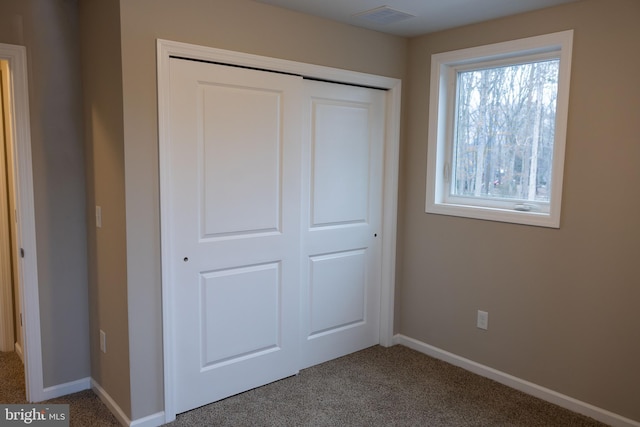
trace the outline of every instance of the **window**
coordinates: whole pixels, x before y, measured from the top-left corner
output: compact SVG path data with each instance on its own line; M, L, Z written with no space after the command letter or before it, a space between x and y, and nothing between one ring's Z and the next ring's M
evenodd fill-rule
M485 46L432 55L429 124L426 212L549 227L559 228L573 30Z

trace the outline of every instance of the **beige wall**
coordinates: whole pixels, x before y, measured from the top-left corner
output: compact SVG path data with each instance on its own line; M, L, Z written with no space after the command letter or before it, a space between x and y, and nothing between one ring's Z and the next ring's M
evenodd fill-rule
M36 233L42 345L43 381L45 388L87 377L90 373L89 360L88 331L84 165L82 140L81 98L76 4L74 0L3 0L0 4L0 42L26 46L27 55Z
M639 314L640 289L634 267L640 257L637 185L640 180L640 146L634 126L640 111L640 85L634 84L640 60L635 54L640 38L638 0L591 0L410 39L403 39L306 16L248 0L81 0L79 9L82 24L78 38L75 0L3 0L0 10L0 42L27 45L28 56L45 387L89 376L89 348L91 352L91 373L132 420L163 410L158 157L155 40L161 38L389 76L404 79L405 94L400 197L396 331L405 335L627 417L640 421ZM575 29L573 66L561 228L557 230L424 214L430 54L437 52L569 29ZM82 145L78 52L83 54L86 157ZM489 331L475 329L476 310L490 311ZM89 240L89 299L91 338L88 329L85 241ZM103 207L103 228L96 231L92 217L96 203ZM98 331L101 327L108 335L108 354L98 352ZM85 204L83 164L86 160L87 199ZM85 207L89 213L88 240L85 231Z
M402 243L401 279L398 304L399 333L635 420L640 420L640 368L640 326L638 263L640 259L640 196L640 146L637 126L640 115L640 87L638 83L640 32L640 3L636 0L584 0L577 3L415 38L410 41L407 145L403 156ZM424 214L430 61L433 53L547 33L574 28L574 47L561 225L560 230ZM489 311L489 330L483 332L475 327L477 309Z
M131 412L128 315L127 310L127 281L124 170L124 146L122 100L122 82L120 36L120 14L119 1L81 1L79 8L84 109L88 227L89 289L91 364L91 375L130 418ZM106 332L107 353L100 352L99 330ZM96 228L95 213L96 206L101 206L102 228Z
M403 39L306 16L247 0L138 0L121 2L122 51L124 110L128 287L132 410L134 419L163 410L160 256L159 195L155 42L160 38L360 71L400 78L404 77L407 42Z

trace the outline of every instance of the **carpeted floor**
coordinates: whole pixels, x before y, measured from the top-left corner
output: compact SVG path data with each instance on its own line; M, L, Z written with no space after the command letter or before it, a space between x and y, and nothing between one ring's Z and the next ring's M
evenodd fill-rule
M70 426L75 427L102 427L121 426L117 420L91 389L47 401L41 403L64 404L70 404ZM26 404L26 394L23 365L17 354L12 352L0 352L0 403L7 404Z
M196 426L258 426L262 427L311 426L510 426L548 426L599 427L603 424L527 395L487 379L401 346L386 348L376 346L357 353L304 370L300 374L179 415L169 427ZM70 403L72 426L105 426L118 425L114 418L90 390L50 401L52 403ZM24 403L24 384L21 361L12 353L0 353L0 403Z

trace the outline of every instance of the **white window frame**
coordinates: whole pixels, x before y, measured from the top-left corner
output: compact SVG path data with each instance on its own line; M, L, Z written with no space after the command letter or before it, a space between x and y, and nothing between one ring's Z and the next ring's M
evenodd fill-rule
M432 55L430 90L429 125L427 161L426 213L431 213L554 228L560 228L560 217L570 81L573 34L573 29L560 32ZM517 64L532 57L549 58L559 58L559 67L555 133L552 166L551 193L548 207L522 201L502 201L491 198L467 197L451 197L448 175L451 168L451 152L453 145L456 80L457 70L488 63Z

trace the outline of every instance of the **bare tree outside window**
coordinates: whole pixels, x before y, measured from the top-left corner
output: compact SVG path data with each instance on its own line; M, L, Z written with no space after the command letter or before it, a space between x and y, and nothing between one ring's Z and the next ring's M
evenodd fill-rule
M429 213L545 227L560 228L560 222L571 69L573 29L560 32L433 54L431 58L425 212Z
M457 71L456 111L454 118L454 144L451 195L543 202L549 202L552 171L558 85L559 59L547 60L480 69Z

